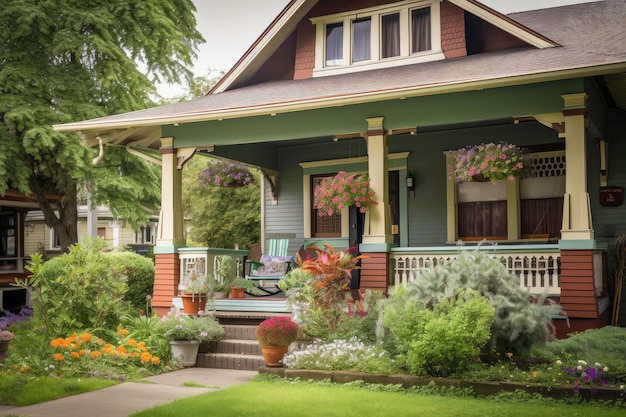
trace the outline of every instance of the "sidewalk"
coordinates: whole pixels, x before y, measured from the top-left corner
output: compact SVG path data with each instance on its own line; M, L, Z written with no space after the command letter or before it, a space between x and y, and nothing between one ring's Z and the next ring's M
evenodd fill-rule
M133 413L182 398L201 394L248 382L258 372L193 367L175 371L146 378L140 382L126 382L107 388L87 393L67 397L49 402L23 407L0 406L0 416L15 415L33 417L125 417ZM186 381L201 385L201 388L183 386Z

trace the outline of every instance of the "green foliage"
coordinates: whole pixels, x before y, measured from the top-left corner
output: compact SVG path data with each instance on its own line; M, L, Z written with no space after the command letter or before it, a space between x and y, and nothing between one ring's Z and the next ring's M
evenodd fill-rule
M88 2L4 0L0 9L0 92L0 195L8 188L36 195L47 224L54 228L63 248L77 241L77 196L80 189L89 192L95 204L106 203L115 214L135 225L146 220L149 212L157 208L159 201L159 168L116 147L106 147L104 159L95 167L91 162L96 153L82 145L77 135L57 132L53 129L54 125L146 108L152 105L150 95L156 92L153 81L177 82L191 78L190 66L197 45L204 40L197 30L192 0L156 0L148 2L128 2L124 0L96 0ZM51 194L59 197L54 208L46 199ZM136 67L139 61L146 67L146 75Z
M453 295L461 288L473 289L488 299L491 306L495 307L495 316L491 331L491 339L487 350L500 352L527 353L533 343L550 338L552 327L550 315L559 309L542 298L533 301L528 291L520 287L518 278L508 272L500 262L479 251L460 253L458 259L440 264L433 268L422 271L419 279L406 284L406 288L411 298L422 301L429 306L437 305L440 299Z
M189 240L200 246L224 248L232 248L236 243L242 248L248 248L260 241L260 175L256 170L252 170L256 183L241 187L225 187L205 186L200 183L200 177L202 172L206 167L208 159L197 155L185 165L183 172L183 208L191 230Z
M124 295L124 300L136 311L142 310L146 308L146 302L153 292L154 278L155 269L154 262L150 259L132 252L114 252L109 255L113 257L113 261L122 269L122 272L126 279L128 290ZM146 310L146 315L150 312Z
M56 337L70 334L79 329L93 329L99 336L117 326L127 306L123 298L128 289L124 269L115 261L115 257L101 251L105 248L105 242L97 238L87 240L81 244L72 245L69 252L58 257L51 263L54 274L48 271L39 254L32 255L32 262L28 268L32 275L18 282L19 287L33 287L33 300L36 322L45 327L49 337Z
M555 340L545 343L538 343L533 345L532 352L533 356L544 357L554 361L558 359L565 361L565 355L569 356L573 362L580 360L584 360L589 363L594 363L599 362L611 368L612 372L622 376L624 381L626 381L626 367L624 351L624 346L626 346L626 329L612 326L607 326L597 329L590 329L583 332L572 334L567 339Z
M415 300L404 287L400 287L385 304L383 310L383 322L397 337L399 350L403 353L400 357L412 373L425 373L435 376L446 376L466 367L477 358L481 350L490 338L490 329L495 311L485 298L473 290L459 290L457 294L440 299L438 304L432 307L421 300Z

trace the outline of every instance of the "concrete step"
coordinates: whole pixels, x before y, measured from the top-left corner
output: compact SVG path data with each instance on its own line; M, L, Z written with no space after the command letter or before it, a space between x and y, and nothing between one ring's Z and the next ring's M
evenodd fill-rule
M224 369L243 370L257 371L260 367L265 365L265 363L262 356L256 355L237 354L227 353L201 353L203 354L198 354L197 365L199 367Z
M228 324L223 326L225 333L225 339L248 340L252 340L256 341L256 337L255 334L257 325L232 325Z
M212 353L231 353L235 354L256 355L262 355L261 347L256 340L223 339L218 342L215 349Z

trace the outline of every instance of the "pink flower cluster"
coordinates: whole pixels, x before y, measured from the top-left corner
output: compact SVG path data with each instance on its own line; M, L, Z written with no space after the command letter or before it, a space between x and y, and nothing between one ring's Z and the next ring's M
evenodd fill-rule
M367 175L363 175L353 174L349 175L342 170L333 177L329 177L323 180L314 190L314 196L315 206L318 210L320 216L339 214L344 207L348 207L354 205L359 208L360 212L365 213L367 206L378 204L373 198L375 192L371 190L369 180Z
M288 346L298 338L299 326L287 316L279 316L267 319L260 323L256 331L256 338L261 346Z
M497 144L492 143L468 146L454 151L449 151L451 155L454 155L454 166L449 173L450 177L455 179L456 182L463 182L475 180L476 176L481 175L490 181L513 180L531 175L530 159L519 147L503 142Z

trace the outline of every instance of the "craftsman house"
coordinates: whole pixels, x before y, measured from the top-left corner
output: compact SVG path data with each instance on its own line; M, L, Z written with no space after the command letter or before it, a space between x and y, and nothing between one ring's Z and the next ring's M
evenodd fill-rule
M626 72L626 2L609 0L504 15L474 0L372 0L366 1L292 0L209 94L196 100L54 127L60 131L76 131L87 146L95 146L100 137L105 143L160 154L163 175L161 216L155 249L157 271L153 304L163 312L169 307L194 248L185 248L181 202L181 170L194 153L203 152L257 166L264 172L262 233L292 233L289 251L291 255L309 241L323 241L341 249L356 245L368 258L363 261L358 286L383 290L418 277L421 269L456 256L459 251L478 246L499 258L533 294L547 292L562 305L567 317L555 318L559 334L604 325L612 321L613 246L617 236L626 233L626 208L622 202L626 168ZM454 150L470 145L503 141L527 149L536 175L511 181L456 183L450 172ZM318 217L312 193L320 179L340 171L368 174L378 202L363 216L351 216L348 208L339 215Z

